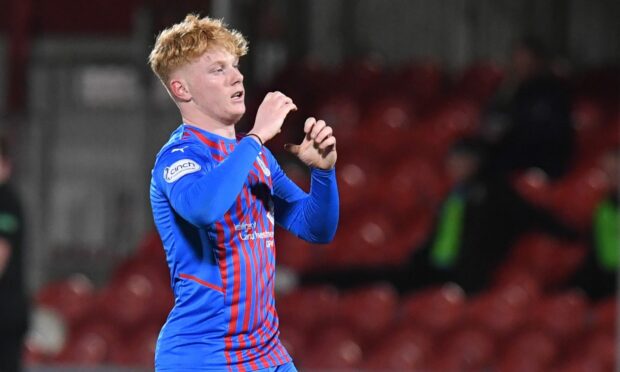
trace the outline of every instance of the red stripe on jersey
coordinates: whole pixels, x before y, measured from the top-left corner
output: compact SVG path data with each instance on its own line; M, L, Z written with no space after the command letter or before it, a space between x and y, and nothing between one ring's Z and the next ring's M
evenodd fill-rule
M257 311L255 312L254 320L251 325L249 322L250 314L252 310L252 305L258 298L258 282L256 279L256 273L261 271L259 266L258 268L258 262L254 253L256 249L257 240L248 240L249 246L249 255L247 255L246 266L246 273L248 269L248 265L254 262L254 267L250 267L250 271L248 273L248 278L246 278L246 283L250 282L252 286L246 287L246 313L244 317L244 322L243 331L248 332L255 327ZM243 187L243 194L245 197L246 203L245 203L247 210L251 210L252 205L255 203L247 187ZM257 341L252 331L249 335L249 340L253 346L257 346ZM251 262L249 258L250 254L253 257ZM257 303L256 306L258 308Z
M236 332L236 325L239 314L239 306L241 279L239 256L239 248L232 238L231 241L231 254L233 269L232 282L233 280L233 290L231 300L231 318L229 324L229 329L227 333L228 336L233 336ZM230 230L233 235L235 230L234 224L231 218L230 213L226 213L224 217L227 226ZM230 339L230 342L228 350L232 350L232 342Z
M202 134L198 131L192 128L187 128L187 130L191 132L195 135L205 144L209 147L214 148L216 148L217 147L217 143L209 139Z
M222 280L222 284L224 291L224 296L225 302L228 295L227 291L228 289L228 279L230 275L228 272L227 257L227 249L224 244L219 250L218 254L219 261L218 263ZM232 361L230 355L228 351L232 347L230 337L225 336L224 340L225 342L225 348L224 353L229 370L232 370L231 365ZM223 224L218 222L216 225L216 231L224 231L224 227ZM218 239L218 244L224 241L225 237L225 233L220 233Z
M182 278L191 280L211 289L215 290L223 294L224 293L224 289L223 288L207 282L199 278L192 275L181 273L178 275Z

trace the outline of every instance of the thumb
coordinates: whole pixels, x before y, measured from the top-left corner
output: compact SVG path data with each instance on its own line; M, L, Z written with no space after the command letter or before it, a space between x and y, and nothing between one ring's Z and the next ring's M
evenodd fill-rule
M295 155L299 154L299 145L295 145L290 143L288 143L284 145L285 150Z

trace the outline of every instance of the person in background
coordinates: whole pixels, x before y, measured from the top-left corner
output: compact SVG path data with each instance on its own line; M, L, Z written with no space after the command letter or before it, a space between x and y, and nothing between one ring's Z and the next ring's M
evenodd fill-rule
M0 136L0 372L13 372L21 370L21 357L24 339L28 322L28 305L24 281L22 264L23 258L23 220L21 204L18 196L9 183L12 169L12 165L9 157L6 138Z
M618 201L620 170L620 147L604 153L600 160L602 168L608 176L610 191L606 198L600 201L594 212L590 234L590 248L582 265L573 276L568 286L582 288L592 300L598 300L615 294L617 287L617 275L620 262L620 213Z
M574 130L571 122L569 92L563 81L551 71L548 53L541 42L533 38L523 38L517 42L513 48L511 58L511 74L497 94L487 111L486 119L483 123L483 136L492 144L490 156L493 160L489 165L496 170L507 174L513 171L536 167L541 169L552 179L560 178L568 169L571 164L574 144Z
M432 231L425 242L414 249L408 260L399 268L377 269L356 269L341 271L311 273L301 277L301 282L305 284L330 283L342 288L348 288L379 281L390 281L401 293L437 284L452 282L463 288L467 294L475 294L488 287L498 266L504 261L513 245L522 234L532 231L543 231L568 240L575 240L579 236L569 228L560 223L548 213L531 205L521 197L502 173L494 173L486 166L488 159L488 147L482 140L472 138L459 140L451 149L444 162L444 166L453 186L450 192L445 198L435 218Z

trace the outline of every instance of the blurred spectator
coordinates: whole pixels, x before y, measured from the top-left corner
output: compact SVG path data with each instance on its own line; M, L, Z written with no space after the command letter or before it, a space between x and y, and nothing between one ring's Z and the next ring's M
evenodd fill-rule
M570 165L573 149L574 133L570 118L570 99L567 87L550 69L545 49L539 41L531 38L524 38L518 42L513 49L511 57L511 74L489 108L484 133L493 144L491 166L506 173L514 170L537 167L543 170L552 178L557 178L563 175Z
M495 270L504 259L515 241L524 233L536 230L543 231L571 240L577 237L576 233L558 222L545 211L536 208L522 199L503 175L489 172L482 165L487 149L479 140L464 139L453 146L444 163L454 186L443 202L435 221L433 230L426 242L414 250L408 262L398 269L361 270L357 269L336 272L308 274L301 281L310 283L327 281L344 288L381 280L390 281L403 292L445 282L453 282L459 285L470 295L486 288L490 282Z
M22 268L23 251L22 253L23 222L21 206L18 196L8 183L11 173L11 164L8 154L6 139L0 137L0 371L5 372L20 371L22 345L27 327L28 315Z
M620 250L620 212L618 208L618 192L620 172L620 148L616 148L605 153L601 158L601 165L608 177L611 193L598 204L593 217L590 238L591 246L581 268L574 275L570 285L580 287L594 300L604 298L615 294L617 285L616 277L618 270Z

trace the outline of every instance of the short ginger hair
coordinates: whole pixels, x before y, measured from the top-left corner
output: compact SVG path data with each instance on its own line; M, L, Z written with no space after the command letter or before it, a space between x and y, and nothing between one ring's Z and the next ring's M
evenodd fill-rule
M248 42L241 33L228 27L222 20L205 17L201 18L193 14L188 14L183 21L172 26L160 32L156 39L155 45L148 58L151 69L166 86L171 73L177 69L197 59L209 49L215 47L221 47L237 57L241 57L248 52Z

